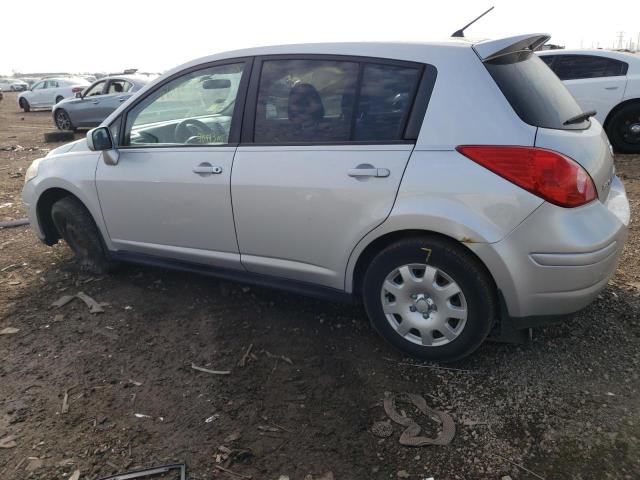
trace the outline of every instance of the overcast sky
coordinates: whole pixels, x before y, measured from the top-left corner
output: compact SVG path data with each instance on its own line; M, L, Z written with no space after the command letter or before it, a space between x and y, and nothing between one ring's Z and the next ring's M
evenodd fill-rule
M547 0L532 2L501 0L449 0L445 1L369 0L264 0L260 2L241 0L183 0L171 2L141 0L88 2L60 0L43 2L39 1L3 1L0 13L2 20L0 28L0 74L18 72L101 72L135 68L145 71L161 72L188 60L213 53L250 46L303 42L389 40L416 41L445 38L493 4L497 8L466 31L468 37L493 38L533 32L546 32L552 35L551 41L572 48L598 46L611 48L619 31L625 32L625 45L630 37L636 43L640 29L640 0L611 0L598 2Z

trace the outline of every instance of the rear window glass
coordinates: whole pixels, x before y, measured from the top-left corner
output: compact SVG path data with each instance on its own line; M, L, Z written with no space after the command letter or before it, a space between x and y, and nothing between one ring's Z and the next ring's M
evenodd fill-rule
M528 51L513 53L485 62L485 66L514 110L523 121L534 126L553 129L586 129L590 124L588 120L574 124L564 125L565 121L582 113L582 109L560 80L546 64L537 56Z

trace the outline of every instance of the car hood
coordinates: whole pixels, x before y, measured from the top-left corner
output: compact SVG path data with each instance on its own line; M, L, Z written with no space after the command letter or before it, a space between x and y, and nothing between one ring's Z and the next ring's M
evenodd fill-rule
M86 138L82 138L82 139L63 145L52 150L45 157L49 157L66 153L73 152L89 151L87 143Z

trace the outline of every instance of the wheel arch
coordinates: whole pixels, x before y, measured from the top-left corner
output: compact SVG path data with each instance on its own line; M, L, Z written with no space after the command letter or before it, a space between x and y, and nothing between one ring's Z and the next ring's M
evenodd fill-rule
M352 292L355 296L359 297L361 293L363 278L369 264L378 253L391 244L408 237L425 236L435 237L453 245L464 248L465 251L470 254L485 271L493 284L496 294L498 290L496 280L485 263L474 251L467 247L466 242L467 239L459 240L451 236L435 231L423 229L401 229L385 233L371 240L362 250L355 261L352 274L347 273L346 285Z
M91 212L80 198L68 190L60 187L53 187L44 191L38 198L36 206L37 219L44 236L44 243L48 245L53 245L61 238L53 222L51 212L54 203L63 198L68 197L74 198L85 207L91 215Z

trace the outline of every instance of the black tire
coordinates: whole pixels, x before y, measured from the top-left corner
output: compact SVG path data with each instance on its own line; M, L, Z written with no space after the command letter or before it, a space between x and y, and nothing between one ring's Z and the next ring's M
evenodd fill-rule
M52 220L58 232L74 253L77 261L81 268L95 274L103 274L112 271L116 264L109 259L101 235L90 213L80 201L72 197L64 197L53 204L51 211Z
M55 111L54 116L55 123L57 128L62 131L75 131L76 129L72 123L68 113L64 109L60 108Z
M19 103L20 108L22 108L25 113L30 112L30 105L28 101L24 98L20 98Z
M499 310L496 289L492 279L480 261L463 247L441 237L425 236L407 238L392 244L380 252L372 261L368 267L363 280L362 293L365 308L375 330L387 341L402 352L421 359L444 362L454 361L469 355L479 347L488 335L497 317ZM450 342L442 345L423 346L413 333L403 336L397 332L383 311L383 302L382 287L388 275L396 269L407 264L419 264L434 268L447 274L461 290L467 311L466 320L454 340L441 339ZM428 323L431 318L424 317ZM405 337L412 337L413 342ZM421 312L415 312L422 317Z
M55 131L51 132L44 133L44 140L46 143L67 142L75 140L75 136L73 131Z
M62 96L57 96L55 100L55 104L56 104L63 100L65 98Z
M620 107L612 116L607 123L607 134L612 145L615 151L622 153L640 153L640 102L635 102Z

